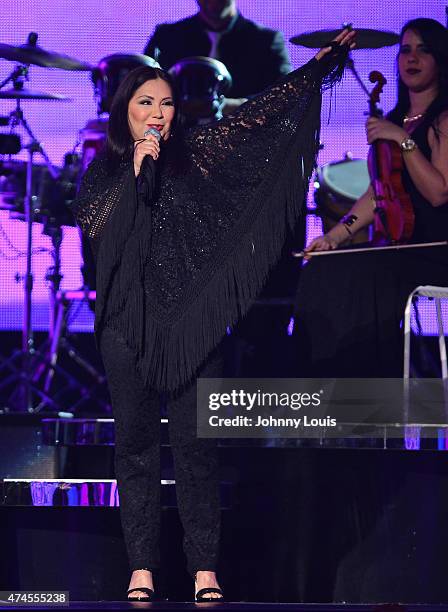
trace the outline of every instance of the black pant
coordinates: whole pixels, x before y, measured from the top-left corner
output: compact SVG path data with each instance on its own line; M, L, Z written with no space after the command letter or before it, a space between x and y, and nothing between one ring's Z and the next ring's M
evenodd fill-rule
M146 568L155 569L159 567L160 491L160 403L158 394L146 388L136 372L135 356L115 332L106 328L101 335L100 348L107 376L115 421L115 468L120 498L121 519L131 570ZM189 571L192 575L199 570L216 571L220 529L220 513L218 468L216 439L198 439L196 433L196 380L188 388L168 402L169 435L174 461L178 509L184 530L184 550L187 557ZM199 372L202 377L222 377L222 364L220 352L216 351Z

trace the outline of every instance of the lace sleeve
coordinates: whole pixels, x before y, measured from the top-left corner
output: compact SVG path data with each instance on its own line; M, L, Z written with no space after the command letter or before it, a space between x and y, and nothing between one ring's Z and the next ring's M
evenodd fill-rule
M116 177L111 177L106 171L106 162L102 159L94 159L89 166L82 180L78 195L72 207L77 223L85 235L92 241L99 241L107 221L118 202L121 194L123 183L123 172L118 172Z
M284 77L275 84L243 105L235 114L216 123L199 127L192 131L189 139L194 163L204 176L208 176L212 169L219 165L221 170L227 159L233 159L237 155L241 164L253 165L253 146L271 155L281 145L282 135L287 137L293 134L309 106L311 99L320 94L322 76L318 61L312 59L308 64Z

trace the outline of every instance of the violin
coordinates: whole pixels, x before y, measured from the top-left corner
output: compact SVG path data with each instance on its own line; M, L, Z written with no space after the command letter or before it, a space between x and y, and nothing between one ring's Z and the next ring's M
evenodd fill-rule
M409 195L404 188L402 182L403 164L402 153L397 143L388 140L378 139L371 145L368 157L368 168L376 205L375 208L373 245L402 244L408 242L412 237L415 221L414 209ZM371 82L376 83L369 97L369 116L381 118L383 114L379 106L379 99L387 80L379 71L372 71L369 76Z

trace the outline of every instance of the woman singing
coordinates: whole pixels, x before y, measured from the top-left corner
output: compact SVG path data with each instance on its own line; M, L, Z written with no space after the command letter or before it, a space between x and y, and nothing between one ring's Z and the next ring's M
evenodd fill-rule
M97 259L97 292L95 329L108 380L116 427L116 468L123 530L132 572L128 595L131 600L150 601L154 591L152 573L159 566L160 480L159 432L159 394L168 399L169 433L174 459L178 507L184 530L184 547L190 572L196 582L195 601L214 601L223 598L216 578L220 517L216 441L196 438L196 378L222 376L219 345L228 327L246 312L280 253L287 226L296 222L314 165L318 145L321 88L340 74L346 50L354 45L354 32L344 31L310 62L246 104L233 116L183 135L177 117L178 100L170 76L162 70L144 67L132 71L118 88L111 110L106 155L92 162L84 178L76 205L77 221L91 242ZM151 128L160 131L160 140L147 132Z
M402 376L402 359L400 323L408 294L420 284L448 285L448 253L446 247L440 247L383 254L339 255L337 259L313 261L302 277L298 294L298 316L307 332L301 337L303 353L310 346L304 375L333 376ZM415 224L411 242L426 243L448 240L448 31L436 20L421 18L409 22L402 28L398 60L398 102L386 119L369 117L366 126L369 145L377 139L392 140L400 146L404 163L403 184L410 197L415 215ZM325 235L312 241L305 252L335 249L352 234L373 222L375 202L371 186L341 221Z

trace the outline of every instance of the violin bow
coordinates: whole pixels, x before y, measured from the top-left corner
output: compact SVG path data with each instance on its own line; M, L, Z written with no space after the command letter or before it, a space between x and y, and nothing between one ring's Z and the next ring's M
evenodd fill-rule
M362 253L393 250L396 251L404 249L426 248L431 247L448 246L448 241L438 241L440 242L422 243L399 245L390 245L377 247L351 248L320 251L311 251L307 253L306 251L295 252L291 253L293 257L297 258L322 256L355 253Z

